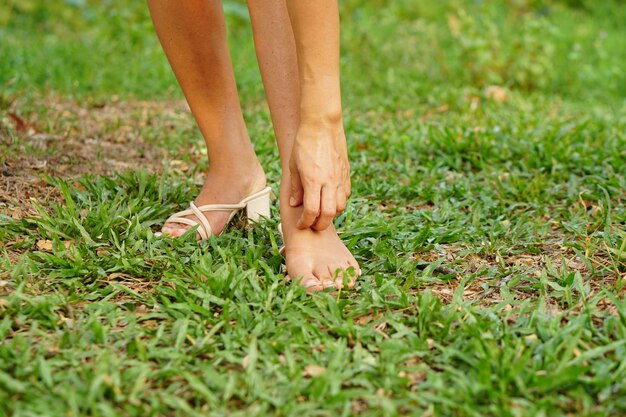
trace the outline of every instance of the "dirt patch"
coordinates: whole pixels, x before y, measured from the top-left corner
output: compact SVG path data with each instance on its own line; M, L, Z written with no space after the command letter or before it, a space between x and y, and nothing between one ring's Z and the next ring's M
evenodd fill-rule
M15 219L34 214L31 203L35 201L48 202L59 200L59 191L46 183L46 176L68 179L79 177L85 174L100 175L109 175L116 172L141 168L153 172L161 170L166 159L170 156L165 148L157 144L159 134L183 127L189 128L193 126L193 120L184 102L150 102L140 101L81 104L49 98L30 107L20 115L18 110L19 102L14 103L0 118L0 210ZM144 136L153 133L155 137Z

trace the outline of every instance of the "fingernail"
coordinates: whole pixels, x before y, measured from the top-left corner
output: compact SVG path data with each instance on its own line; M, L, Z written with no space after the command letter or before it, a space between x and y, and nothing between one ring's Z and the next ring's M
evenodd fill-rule
M292 196L290 199L290 205L293 206L296 204L296 201L294 197Z

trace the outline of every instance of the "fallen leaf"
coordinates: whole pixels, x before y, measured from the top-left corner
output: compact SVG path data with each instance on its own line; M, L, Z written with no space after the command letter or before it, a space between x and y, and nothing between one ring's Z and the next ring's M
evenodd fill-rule
M38 240L36 244L37 248L42 251L51 252L53 251L52 241L50 240Z
M448 111L449 107L447 104L445 104L430 110L423 114L420 118L421 121L424 121L430 117L430 116Z
M172 160L171 162L170 160L169 168L170 172L184 172L188 170L189 169L189 165L185 162L181 160Z
M250 365L251 359L250 355L246 355L243 359L242 362L242 367L245 369Z
M376 358L373 356L369 356L363 359L363 363L368 364L366 365L376 366L377 364Z
M448 15L448 26L452 35L457 38L460 34L460 21L458 17L454 15Z
M16 125L16 129L18 132L22 132L26 130L28 128L28 124L19 116L15 113L11 112L7 112L8 116L14 121Z
M493 100L500 103L504 102L508 100L508 92L505 88L498 86L490 86L485 89L485 96L489 99Z
M132 275L124 273L118 272L113 273L109 274L107 278L110 280L129 280L136 281L139 279Z
M304 370L304 376L310 377L314 377L322 375L325 373L326 368L322 366L316 365L307 365Z

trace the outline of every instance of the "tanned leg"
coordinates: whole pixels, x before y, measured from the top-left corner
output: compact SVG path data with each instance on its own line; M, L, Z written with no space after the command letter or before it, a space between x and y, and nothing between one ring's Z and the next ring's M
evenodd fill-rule
M195 201L196 205L235 203L266 186L265 174L256 157L245 126L238 95L230 55L228 49L225 22L221 0L147 0L156 32L168 59L206 142L210 166L203 188ZM219 234L229 217L229 212L213 212L205 214L215 234ZM168 222L163 228L163 233L178 236L185 232L190 226Z
M316 231L310 228L300 229L295 226L303 211L303 206L292 207L289 203L291 181L289 165L293 146L300 122L300 86L295 41L285 0L248 0L258 60L274 127L281 159L282 173L280 192L280 206L282 226L285 242L287 271L291 278L302 278L301 283L311 291L332 287L342 287L343 271L353 266L358 272L358 264L352 255L339 238L332 224L324 230ZM348 285L353 287L355 279L351 279Z

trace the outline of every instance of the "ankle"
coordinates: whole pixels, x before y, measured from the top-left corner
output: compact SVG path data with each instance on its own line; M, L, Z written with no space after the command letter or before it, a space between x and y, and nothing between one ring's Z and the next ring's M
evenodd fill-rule
M263 168L259 162L255 157L252 161L243 163L238 160L229 165L215 165L211 164L205 180L206 183L217 182L223 183L235 189L242 190L248 193L259 191L266 186L266 177Z
M291 177L289 173L289 168L285 169L287 170L283 170L283 172L279 186L279 193L281 200L284 199L286 200L284 201L288 201L291 191Z

